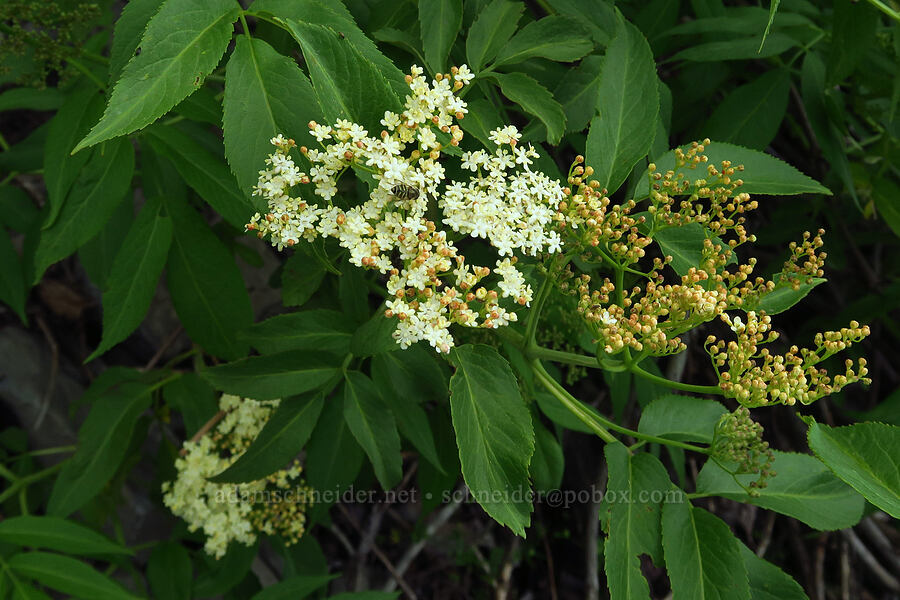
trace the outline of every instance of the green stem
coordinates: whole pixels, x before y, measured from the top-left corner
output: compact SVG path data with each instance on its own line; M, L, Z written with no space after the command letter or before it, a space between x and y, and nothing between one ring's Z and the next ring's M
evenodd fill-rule
M78 446L72 445L68 445L66 446L54 447L30 451L8 459L8 462L12 462L20 460L27 457L43 456L70 452L74 452Z
M591 429L596 435L608 443L612 443L617 441L615 437L597 421L596 417L582 407L580 402L569 394L549 376L539 360L535 359L532 363L534 373L537 378L548 391L552 394L571 412L581 421Z
M880 0L868 0L870 4L874 6L883 13L896 21L900 22L900 12L896 11L890 7Z
M537 327L544 302L552 287L551 275L550 276L549 268L542 284L529 315L529 319L526 326L525 341L526 345L529 349L535 345L535 340Z
M617 441L607 430L612 430L646 442L651 442L680 448L704 454L709 454L709 449L677 441L646 434L623 427L597 414L587 411L580 402L570 394L546 372L539 360L533 360L532 364L534 372L543 385L556 397L578 418L594 431L600 437L607 442Z
M717 386L709 386L689 384L670 380L650 373L642 369L634 363L630 363L628 367L634 374L638 376L663 386L684 391L705 394L725 395L723 390Z
M555 362L587 367L594 368L602 368L597 358L595 357L562 351L536 346L525 351L529 358L548 360Z
M66 460L48 468L18 479L0 495L0 505L10 497L18 492L21 488L25 487L50 475L62 468Z

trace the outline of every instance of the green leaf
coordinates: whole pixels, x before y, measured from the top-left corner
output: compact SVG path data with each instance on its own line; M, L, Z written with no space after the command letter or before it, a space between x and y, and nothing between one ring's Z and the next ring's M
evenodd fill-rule
M230 545L224 557L215 561L194 583L191 597L196 598L207 598L221 595L231 590L241 582L249 572L259 549L259 541L246 545L239 543Z
M718 401L702 398L670 394L652 401L642 412L638 430L643 433L680 441L696 441L708 443L712 442L717 424L722 415L729 411Z
M547 138L550 143L558 143L565 131L566 122L563 108L553 97L550 91L528 75L521 73L515 72L506 74L493 73L489 76L497 81L504 96L517 104L519 108L539 119L547 129Z
M706 237L706 229L697 222L679 226L669 227L656 232L653 239L659 246L664 256L672 256L671 268L680 276L685 275L690 269L699 267L703 257L703 248Z
M251 324L253 317L250 301L242 276L229 252L198 214L186 203L179 201L166 202L167 210L174 223L174 234L167 262L167 282L174 306L181 322L189 336L211 354L227 359L234 359L246 355L248 347L237 340L237 332Z
M492 0L492 2L484 7L469 29L466 40L466 54L468 65L475 73L479 72L486 63L494 58L497 54L507 43L516 30L524 8L523 4L506 0Z
M362 592L347 592L328 597L328 600L395 600L399 597L399 592L389 592L366 591Z
M353 482L360 470L364 454L351 432L343 415L343 398L336 396L327 401L306 449L307 453L305 467L308 484L315 490L328 491L328 495L318 500L307 514L313 523L338 499L337 495Z
M619 16L615 36L607 48L600 77L597 105L600 114L591 120L585 152L586 162L595 169L594 179L600 183L600 187L613 192L624 182L637 162L648 153L655 135L654 127L659 113L658 79L651 49L643 35L637 28Z
M720 165L723 160L729 160L735 165L744 165L744 170L739 174L744 184L737 190L742 193L773 195L790 195L806 193L831 194L828 189L785 162L768 154L728 143L714 141L704 147L710 165ZM669 170L675 170L675 155L674 150L655 160L659 172L664 173ZM648 196L649 184L646 178L642 178L635 192L635 198ZM686 168L686 176L693 179L706 177L705 167L702 171L692 171Z
M753 149L762 150L775 138L786 111L790 86L789 72L782 69L772 69L753 81L737 88L726 96L718 105L702 130L704 136L725 142L740 144Z
M292 19L301 22L326 26L341 33L352 42L356 49L366 58L374 64L389 83L395 94L402 98L409 93L409 88L404 78L405 74L400 71L391 60L382 54L371 39L357 26L352 15L343 3L317 0L256 0L250 8L255 12L267 12L283 19Z
M748 304L745 308L747 310L753 310L764 311L769 315L777 314L785 311L789 309L806 297L815 287L826 281L824 278L815 278L809 283L803 283L795 290L789 285L778 287L771 292L764 294L759 303L754 306Z
M900 518L900 427L879 423L862 423L841 427L833 427L811 422L808 433L808 442L812 450L835 474L861 494L870 502L896 518Z
M663 500L684 502L684 494L673 487L662 464L650 454L642 453L632 456L627 448L621 443L606 444L604 451L609 469L609 480L607 488L609 511L609 531L605 549L605 570L611 597L633 600L649 597L649 586L641 572L639 555L648 554L656 565L662 566L662 548L660 544L660 510Z
M552 421L556 424L571 430L583 433L593 433L593 430L576 417L572 413L557 397L542 389L540 389L535 392L534 396L537 403L542 412ZM589 405L579 402L581 409L595 414L599 415L598 411Z
M826 102L825 64L817 53L808 52L803 61L801 76L801 89L804 108L819 146L830 167L838 176L857 204L859 204L857 191L844 145L843 137L829 117L829 112Z
M351 341L350 350L355 356L362 357L374 356L383 353L400 350L400 346L392 335L396 328L397 324L396 318L387 318L380 310L356 330Z
M378 131L385 111L399 112L401 107L398 97L388 81L376 65L360 53L350 38L341 38L334 29L286 19L286 25L303 50L315 91L324 115L330 124L338 119L345 118L363 125L368 131Z
M12 243L9 234L0 228L0 301L4 302L15 311L24 324L28 321L25 311L26 294L25 283L25 277L22 262Z
M284 398L246 451L227 469L209 480L218 483L235 483L257 481L289 465L290 461L295 458L311 435L324 405L324 395L320 393L311 393L297 398Z
M760 45L760 51L765 42L766 38L769 34L775 18L780 2L780 0L770 0L770 4L769 15Z
M337 373L340 365L340 360L336 357L316 351L295 350L270 355L249 357L202 371L200 375L217 389L230 394L262 400L285 398L319 388Z
M163 389L165 401L168 405L181 413L185 429L189 436L193 435L210 419L218 412L218 399L212 387L195 373L188 372L166 385Z
M66 101L66 97L58 88L50 87L42 89L27 87L19 87L5 90L0 96L0 112L16 110L50 111L58 109ZM93 85L95 93L98 89Z
M600 86L603 62L603 57L591 55L584 58L577 68L568 70L554 92L554 96L561 102L566 116L566 131L580 131L585 128L592 118L596 115Z
M862 497L841 481L823 464L813 456L776 451L773 468L777 475L767 481L768 486L759 490L759 496L750 497L745 491L751 481L757 478L756 474L734 476L712 461L706 461L697 479L697 492L719 496L769 509L795 518L815 529L824 530L837 530L855 525L861 517L865 502Z
M129 231L124 243L113 264L108 279L108 289L103 295L103 335L100 345L84 362L89 362L129 336L143 319L149 308L154 295L159 277L165 264L172 238L173 227L171 218L161 215L162 205L158 198L147 201Z
M167 112L201 85L206 76L215 68L225 51L231 38L234 21L240 12L240 6L228 0L167 0L149 22L140 43L141 53L129 61L114 88L104 115L87 136L78 143L73 152L112 138L134 132L153 122Z
M15 555L7 560L9 567L18 574L34 579L43 585L60 592L78 597L87 598L94 600L133 600L137 597L126 591L120 585L81 561L65 556L42 552L29 552Z
M389 490L399 483L402 477L402 463L399 434L393 414L388 410L380 396L377 388L369 378L357 371L348 371L345 376L343 399L343 407L344 417L350 430L371 461L378 479L383 489Z
M875 7L856 3L849 0L836 0L834 4L831 48L828 61L828 82L830 86L836 85L852 74L876 38L876 31L879 21L879 13Z
M456 38L462 23L462 0L419 0L418 7L421 36L427 65L433 73L446 72L446 62L451 48Z
M285 579L273 585L269 586L252 596L251 600L301 600L309 595L314 591L323 587L329 582L337 577L337 575L297 575Z
M702 43L679 52L668 60L684 60L702 62L715 61L761 59L778 55L798 45L797 40L787 34L775 32L767 36L766 43L760 48L763 40L761 35L731 39L726 41L718 41Z
M95 150L70 191L57 219L41 232L34 258L34 282L39 281L47 267L71 254L100 231L130 188L134 165L134 150L128 138L110 142Z
M67 97L65 102L50 122L47 141L44 147L44 180L46 185L50 212L45 221L44 228L54 224L66 200L67 193L80 174L82 169L91 157L91 152L85 152L71 157L70 151L102 114L104 98L93 82L83 78Z
M493 68L522 62L530 58L539 57L562 62L574 61L589 53L593 48L587 31L577 20L558 16L548 16L525 26L503 46L493 63Z
M561 486L564 469L564 456L562 447L554 434L547 429L537 420L534 424L535 434L535 452L530 465L530 473L534 482L535 489L540 491L547 492L558 490Z
M492 103L484 99L476 98L467 102L468 106L468 112L460 124L465 133L474 136L484 147L489 148L496 147L495 143L491 141L489 135L492 130L503 126L503 120L498 110L494 107Z
M11 185L2 185L0 189L0 223L21 233L27 232L39 216L40 212L30 197L22 188Z
M469 344L452 349L449 358L457 369L450 381L452 415L464 480L475 498L490 516L522 537L529 523L532 507L529 496L528 468L534 449L534 433L529 412L520 395L515 377L508 363L493 347Z
M316 309L276 316L251 326L240 333L238 338L244 340L263 354L268 354L291 350L318 350L343 356L349 351L353 327L340 312L332 310Z
M0 521L0 541L8 543L36 548L44 548L72 554L91 555L133 554L130 550L114 542L97 532L76 522L53 516L16 516Z
M301 306L306 303L319 288L325 276L326 271L322 263L303 247L295 247L294 254L285 261L281 273L282 295L282 301L285 306Z
M155 126L144 132L154 150L170 159L186 183L193 189L230 224L242 231L254 211L253 206L245 195L241 193L233 176L223 161L220 154L216 155L202 145L194 138L171 126Z
M743 544L739 544L741 557L748 574L751 600L809 600L802 587L789 575L785 573L778 567L759 557Z
M750 593L747 570L740 553L740 542L736 539L726 523L704 509L691 506L690 502L664 504L662 515L662 541L665 552L666 565L673 592L673 600L750 600Z
M430 401L442 401L447 399L447 378L433 357L434 352L419 345L414 345L404 351L376 354L372 362L372 377L378 388L381 397L390 408L396 420L401 434L410 441L421 454L439 470L443 470L427 415L419 403Z
M78 510L101 491L105 485L113 476L124 459L131 437L132 431L139 416L150 406L151 401L148 384L136 378L133 371L127 370L117 371L107 370L93 382L84 399L91 399L91 410L78 432L78 447L72 459L66 463L55 481L47 506L47 513L54 516L65 517Z
M116 20L112 43L110 48L109 71L109 81L112 86L119 78L127 63L134 58L150 19L157 13L165 0L130 0L123 8L120 17Z
M378 41L393 45L405 51L415 57L417 63L426 64L423 53L421 40L414 29L410 31L401 30L390 27L383 27L371 33L372 38Z
M595 43L601 46L606 46L615 34L616 12L613 3L602 0L548 0L548 4L560 14L577 20L590 29L591 37Z
M112 215L99 233L79 248L77 253L78 259L91 281L102 291L107 291L108 279L112 266L122 247L135 219L134 208L134 203L131 198L127 198L116 207Z
M225 87L223 124L225 151L230 167L244 193L248 195L256 184L266 156L275 151L269 140L280 133L301 143L309 137L308 122L322 119L314 91L309 81L293 60L280 54L262 40L242 36L237 39L234 51L228 63Z
M191 600L191 587L193 576L191 559L189 553L181 543L170 541L163 541L154 548L147 563L147 577L154 597L169 600Z

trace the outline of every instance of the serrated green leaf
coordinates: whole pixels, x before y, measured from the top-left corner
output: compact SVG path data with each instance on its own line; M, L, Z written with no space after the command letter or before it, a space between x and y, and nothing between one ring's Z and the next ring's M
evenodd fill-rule
M84 362L89 362L129 336L143 319L152 301L159 277L165 264L172 238L173 227L171 218L161 214L162 204L159 199L152 199L145 204L129 231L124 243L113 264L108 279L107 291L103 295L103 335L100 345Z
M27 323L27 316L25 312L26 291L25 286L25 278L21 259L12 244L10 236L0 227L0 300L12 308L23 322Z
M830 85L836 85L852 74L864 56L870 45L875 41L879 18L878 10L873 6L855 3L850 0L836 0L833 4L833 18L831 50L829 55L827 80Z
M490 516L522 537L529 523L532 507L529 497L528 467L534 450L534 433L529 412L521 398L515 378L509 365L494 348L482 345L466 345L452 349L449 358L457 369L450 381L452 415L464 480L475 498Z
M664 504L662 515L662 541L665 552L665 561L675 600L750 600L750 593L747 570L740 553L740 543L726 524L717 517L703 509L691 506L690 502Z
M610 192L617 190L631 172L632 168L649 150L655 135L654 125L657 119L659 110L657 74L652 52L642 33L619 15L615 36L607 48L600 77L597 107L600 115L591 119L585 153L586 161L595 171L594 179Z
M135 600L137 597L128 592L117 583L95 570L84 562L65 556L42 552L29 552L15 555L7 560L8 566L16 573L34 579L45 586L63 593L94 600Z
M726 96L716 107L702 131L703 136L726 142L738 144L754 149L762 150L774 139L786 112L790 85L790 76L786 70L773 69L747 84L740 86Z
M697 492L719 496L755 505L793 517L816 529L823 530L835 530L855 525L861 517L865 502L862 497L836 477L827 467L814 457L808 455L780 452L776 451L773 469L777 475L767 481L767 487L759 489L759 496L750 496L744 491L757 476L753 474L736 476L740 486L731 474L712 461L706 461L697 479Z
M255 0L251 7L252 12L267 12L283 19L292 19L301 22L326 26L341 33L352 42L358 51L376 66L381 73L388 81L395 94L402 98L409 93L409 88L404 79L405 75L397 68L393 62L379 51L375 44L357 25L352 15L343 3L317 0Z
M168 0L152 18L148 24L140 43L141 53L128 62L113 90L104 115L87 136L76 145L73 152L112 138L131 133L148 125L163 115L200 86L207 75L215 68L225 51L231 38L234 21L240 13L240 6L228 0Z
M285 261L281 273L282 301L285 306L295 307L304 305L320 287L326 273L325 267L303 246L295 247L294 254Z
M806 193L831 194L828 189L790 165L768 154L728 143L713 141L706 145L704 154L708 157L708 165L720 165L723 160L730 160L734 166L743 165L745 169L740 172L740 178L744 183L737 191L752 194L779 195L790 195ZM662 173L675 169L675 155L674 150L655 160L658 171ZM649 184L646 178L642 178L635 191L635 198L645 197L648 193ZM693 179L706 177L705 167L701 172L684 168L686 176Z
M259 547L259 541L249 545L239 544L230 544L224 557L219 559L197 578L194 583L191 597L196 598L206 598L222 595L231 590L241 582L250 571L254 559L257 555Z
M706 239L706 231L703 226L698 223L689 223L682 226L668 227L657 232L653 238L660 248L664 256L672 256L671 268L679 275L683 276L692 268L698 268L702 260L702 254L704 243Z
M314 429L324 404L324 395L320 393L312 393L296 398L283 398L256 438L242 455L227 470L209 479L217 483L235 483L257 481L288 466L290 462L300 451L306 443Z
M346 354L349 350L353 327L340 312L332 310L317 309L276 316L251 326L240 333L238 337L248 343L262 353L267 354L299 349L306 350L319 350L340 355Z
M248 195L256 184L266 156L275 151L269 140L280 133L301 143L309 137L308 122L322 120L315 94L309 81L293 60L280 54L262 40L241 36L236 42L235 49L228 63L225 88L223 125L225 152L231 169L244 193Z
M80 247L77 253L78 259L91 281L102 291L106 291L108 278L115 260L135 219L134 208L134 203L131 198L126 198L115 209L112 215L104 226L95 236Z
M388 81L375 64L361 54L349 38L341 38L334 29L286 19L285 24L302 48L318 100L325 118L331 123L342 118L359 123L371 131L377 131L386 110L399 112L401 106L398 97Z
M469 29L466 39L466 53L468 65L475 73L479 72L486 63L494 58L500 50L504 47L515 32L524 8L522 4L505 0L494 0L482 9L477 18Z
M739 544L740 553L748 574L751 600L809 600L802 587L789 575L776 566L759 557L743 544Z
M515 72L506 74L493 73L489 76L497 81L504 96L515 103L527 113L536 116L547 129L547 140L551 143L558 143L565 131L566 119L562 106L554 99L552 93L531 77L522 73Z
M214 154L189 135L172 126L155 126L143 132L157 153L167 156L187 184L193 189L232 226L242 230L254 211L253 205L239 189L235 179L222 159L221 150Z
M71 554L84 555L102 555L133 554L130 550L114 542L97 532L76 522L53 516L18 516L7 518L0 522L0 541L23 546L48 549Z
M555 98L562 104L566 117L566 131L582 131L596 114L600 88L603 60L600 56L591 55L584 58L577 68L568 70L554 92Z
M549 16L528 24L512 37L502 48L493 63L492 68L520 63L530 58L539 57L555 61L568 62L576 60L589 53L593 48L587 31L577 20L558 16Z
M900 518L900 427L881 423L862 423L841 427L832 427L812 422L808 432L808 443L813 451L835 474L861 494L870 502L896 518Z
M202 371L200 375L217 389L227 393L262 400L285 398L319 388L334 376L340 367L340 361L337 357L319 352L300 350L295 350L270 355L249 357Z
M154 548L147 563L147 577L154 597L169 600L191 600L192 566L190 555L182 544L174 541L163 541Z
M657 566L662 564L662 548L660 544L660 510L663 500L676 500L684 502L684 494L677 490L667 498L666 493L674 490L665 469L658 459L647 453L642 453L632 456L627 448L621 443L606 444L604 450L609 470L609 480L607 488L609 511L609 532L605 549L604 565L611 597L635 600L649 597L649 587L640 569L639 555L648 554Z
M345 378L343 400L344 417L350 430L371 461L378 479L383 489L388 490L398 484L402 477L402 464L399 435L394 417L382 400L375 385L368 377L357 371L347 371Z
M495 143L491 141L489 135L492 130L503 126L503 120L498 110L488 100L478 98L468 101L468 112L464 120L459 123L464 132L473 136L486 148L496 147Z
M71 157L70 152L75 145L88 131L90 127L101 116L103 109L103 95L98 91L95 83L83 78L67 97L65 102L50 122L47 141L44 147L44 175L50 212L44 223L44 229L54 224L66 200L66 195L88 161L91 157L91 152L83 152Z
M253 319L250 301L242 276L229 252L199 215L186 203L179 201L166 201L166 209L174 224L174 234L167 261L167 283L176 312L188 335L211 354L227 359L235 359L246 355L249 346L237 340L237 332L250 325ZM246 396L255 397L251 394L241 394Z
M125 457L124 453L129 444L131 433L140 414L149 407L151 401L148 385L130 370L114 371L108 370L94 381L87 393L92 401L90 412L79 429L77 450L71 460L65 464L55 482L48 502L47 513L54 516L65 517L76 511L101 491L103 487L113 476Z
M110 142L95 150L71 189L57 219L47 228L42 230L34 258L34 282L39 281L47 267L69 255L100 231L130 188L134 165L134 150L129 140L123 139Z
M696 441L708 443L712 442L717 424L722 415L728 412L727 408L715 400L670 394L652 401L642 412L638 431L647 434L682 441Z
M765 42L766 38L769 34L775 18L780 2L780 0L770 0L769 16L765 28L760 46L760 51Z
M259 592L252 596L251 600L301 600L306 597L314 591L324 586L330 581L336 578L338 575L295 575L265 588Z
M420 28L425 57L429 68L433 73L446 72L446 64L447 58L461 26L463 9L462 0L419 0L418 7Z
M0 96L0 112L19 110L49 111L58 109L66 101L66 95L56 88L50 87L42 89L27 87L19 87L5 90ZM96 94L96 85L92 86Z
M110 52L109 67L109 79L110 85L114 85L128 62L133 59L139 48L142 38L150 20L159 10L165 0L130 0L123 8L120 17L116 20Z

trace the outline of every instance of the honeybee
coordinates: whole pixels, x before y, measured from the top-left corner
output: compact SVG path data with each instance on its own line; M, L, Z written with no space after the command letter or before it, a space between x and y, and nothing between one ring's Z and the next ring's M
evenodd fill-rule
M419 189L406 183L401 183L392 187L390 191L392 195L401 200L417 200L421 194Z

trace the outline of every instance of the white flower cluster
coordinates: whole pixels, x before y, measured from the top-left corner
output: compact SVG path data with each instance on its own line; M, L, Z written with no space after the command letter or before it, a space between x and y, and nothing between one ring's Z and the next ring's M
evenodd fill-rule
M303 502L261 504L251 500L270 496L271 489L282 490L298 486L301 469L297 463L262 480L238 484L219 484L207 481L234 463L257 436L280 401L257 401L224 394L220 400L220 409L226 413L214 430L197 441L187 441L184 445L185 455L174 462L178 473L174 482L165 482L162 487L164 504L177 516L185 520L190 531L202 529L206 537L205 551L218 559L225 555L229 543L234 541L249 545L256 541L257 532L283 534L289 543L298 539L304 532L305 518ZM296 499L303 500L310 495L300 494Z
M462 119L468 108L455 93L472 80L473 74L464 65L427 83L421 68L414 66L406 78L411 90L401 114L386 112L381 122L385 129L375 137L358 124L339 119L332 127L311 122L308 126L322 149L299 148L312 164L308 175L299 171L289 153L296 143L279 135L271 141L277 150L268 159L253 193L267 200L268 213L254 215L247 227L280 249L320 235L333 238L348 251L350 263L388 275L386 315L400 320L393 336L403 348L425 339L439 352L448 352L454 341L448 329L453 322L468 327L497 328L517 319L517 315L499 304L501 297L523 306L530 304L534 292L516 266L515 251L530 255L559 251L561 243L558 233L549 229L564 193L559 183L527 168L538 155L532 147L516 147L521 135L514 126L503 127L489 134L498 147L493 154L481 151L463 153L461 166L476 173L469 181L445 183L445 170L441 163L445 142L456 147L464 135L454 120ZM491 268L470 265L444 231L426 217L431 197L443 212L442 223L456 232L489 240L500 254L489 289L481 281L491 273ZM375 182L365 203L345 210L331 204L339 177L349 169L370 173ZM296 184L311 183L326 205L309 204L291 191Z

